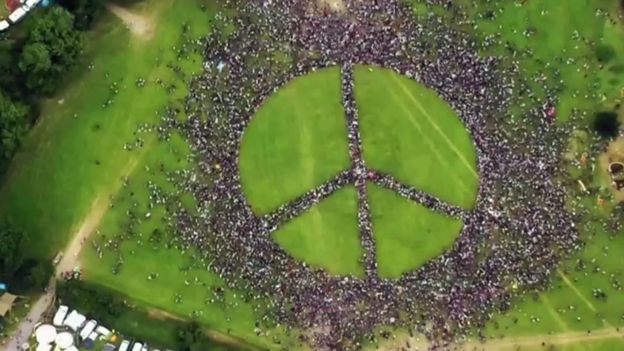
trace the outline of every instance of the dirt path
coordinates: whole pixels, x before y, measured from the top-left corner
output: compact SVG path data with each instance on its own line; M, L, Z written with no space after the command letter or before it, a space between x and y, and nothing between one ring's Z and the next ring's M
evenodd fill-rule
M106 194L99 194L93 202L90 210L88 214L79 226L72 239L63 252L63 256L56 268L56 275L59 276L64 272L73 270L75 267L80 265L79 257L84 245L89 237L96 229L105 214L109 208L110 202L110 197ZM137 166L140 157L133 157L128 161L121 174L121 178L128 177ZM112 190L113 195L118 192L121 184Z
M56 276L59 276L62 272L70 270L79 265L79 256L84 244L88 238L96 229L109 207L110 200L107 194L99 194L93 202L88 214L78 227L71 242L67 245L63 252L63 257L56 268ZM2 346L0 350L9 351L19 350L19 346L28 341L34 329L35 324L40 321L43 315L48 309L54 300L55 296L56 282L56 277L51 279L45 294L40 297L33 305L26 318L23 319L10 338L8 343ZM137 165L141 154L130 159L124 168L121 174L122 178L128 176L133 172ZM118 193L121 184L112 190L112 193Z
M484 343L471 342L466 344L465 350L471 349L484 350L516 350L519 346L526 347L538 347L545 345L563 346L568 345L601 340L611 339L624 338L624 332L611 327L593 331L591 333L583 332L569 332L551 335L540 335L519 337L488 341Z
M224 346L228 346L240 350L256 351L261 350L257 347L250 344L243 340L225 333L209 328L203 328L204 334L210 339ZM150 308L147 312L149 317L154 319L166 321L166 320L187 322L189 320L182 317L157 308Z
M600 329L589 332L570 332L548 335L533 335L518 337L507 337L499 339L491 339L484 342L474 341L469 341L462 344L454 345L450 349L457 351L515 351L519 349L547 347L551 346L561 346L577 344L583 342L588 342L612 339L620 339L624 340L624 330L612 327ZM427 350L433 345L423 336L416 337L399 338L390 342L382 344L377 350L382 351L391 351L400 350L402 346L407 350ZM411 348L406 348L408 343Z
M150 18L137 14L117 5L108 3L106 6L108 10L120 19L134 36L147 41L153 37L155 28L155 21Z
M16 329L8 339L6 344L0 345L0 349L6 351L18 351L20 346L27 342L40 318L48 309L54 300L55 296L55 287L56 283L54 279L51 279L46 293L37 300L32 306L29 312Z

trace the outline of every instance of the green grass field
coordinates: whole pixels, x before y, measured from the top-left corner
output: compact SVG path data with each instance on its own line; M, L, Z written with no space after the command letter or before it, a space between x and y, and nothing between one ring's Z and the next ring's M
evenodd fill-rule
M348 187L340 190L314 207L303 215L292 220L274 234L275 241L295 258L302 260L314 267L321 267L333 274L363 276L363 269L359 261L363 254L357 224L357 195L354 187Z
M378 267L380 276L390 278L397 278L404 273L420 267L429 260L438 256L451 246L459 235L462 225L461 221L431 211L425 207L400 197L394 193L374 185L368 185L369 202L372 210L372 221L376 242Z
M171 1L143 1L130 9L155 21L155 32L151 40L133 37L119 20L110 15L106 16L89 36L89 49L82 68L75 74L74 81L57 96L43 103L44 115L27 140L6 177L0 193L0 210L32 235L32 257L49 258L56 254L89 216L96 199L111 199L112 206L99 224L96 241L103 241L123 232L128 222L127 211L144 214L149 210L153 219L134 226L137 237L150 235L155 227L165 231L162 207L149 209L147 181L152 181L164 190L172 191L159 167L168 172L186 167L188 148L185 141L175 135L167 142L157 140L153 132L138 132L139 125L158 124L166 106L177 102L186 95L186 80L166 65L178 65L187 76L201 68L199 57L192 53L187 59L181 49L184 24L188 24L189 31L184 34L193 38L206 33L211 21L211 10L200 9L201 0L179 2ZM255 318L251 306L243 304L241 294L225 289L225 300L210 305L206 311L202 311L212 287L223 286L218 278L198 267L180 272L194 261L192 252L183 253L174 248L157 251L146 247L139 241L127 240L116 253L105 251L101 260L90 247L83 251L82 264L86 279L114 289L151 308L161 308L186 318L196 317L208 327L254 342L271 344L265 339L259 339L253 332ZM110 272L120 256L125 262L117 276ZM161 279L147 285L147 275L158 271ZM124 149L124 145L135 145L140 138L143 146L130 151ZM136 82L141 77L148 82L140 89ZM102 105L110 99L113 103L105 109ZM192 285L185 285L185 279L193 281ZM167 92L166 88L172 86L176 88Z
M299 349L299 343L275 328L269 336L258 336L253 330L263 311L245 300L243 292L226 289L220 278L204 269L192 250L182 251L166 244L173 233L165 221L165 205L150 205L148 182L169 193L176 192L158 169L173 171L189 167L186 142L175 134L169 142L157 141L152 133L136 133L139 124L158 122L162 108L184 96L187 81L167 68L168 62L180 65L187 74L200 69L200 58L176 59L183 24L189 24L194 38L206 33L213 15L198 8L198 1L147 0L131 9L156 21L156 33L150 41L132 37L118 20L108 15L90 35L88 54L81 68L62 92L42 105L43 116L15 160L0 190L0 211L32 234L32 257L49 258L61 249L89 215L96 199L113 197L112 206L100 223L95 241L99 246L122 234L126 237L118 249L104 249L101 259L93 248L85 249L81 258L86 279L122 292L139 304L187 318L194 317L208 327L265 348L276 348L271 339L276 336L287 350ZM469 5L476 25L462 27L477 36L498 35L519 48L530 48L533 54L519 54L522 75L529 78L544 73L547 82L557 85L559 121L566 123L576 108L585 121L594 110L613 106L624 84L624 25L595 15L599 9L612 14L614 0L553 1L549 0L499 3L460 0L456 6ZM474 148L467 132L449 106L431 92L408 79L381 68L356 67L356 88L366 163L455 205L471 208L477 188ZM245 192L257 213L265 213L317 185L349 166L337 68L324 70L292 82L265 103L245 134L240 167ZM486 330L487 338L527 337L548 343L551 336L624 326L623 266L624 236L608 234L597 222L606 216L591 195L581 201L592 210L581 233L588 244L554 273L551 288L515 299L511 312L495 317ZM369 190L376 236L378 262L382 276L396 277L440 253L451 244L460 224L454 220L432 215L421 208L373 186ZM294 256L336 274L362 274L356 260L361 254L353 219L354 199L350 190L335 194L275 234L276 241ZM607 351L624 349L624 341L606 335L557 345L556 351ZM593 50L598 43L613 46L617 57L601 66ZM545 99L544 83L532 79L533 93ZM127 152L123 146L140 138L144 140L142 148ZM158 80L177 86L175 93L168 95ZM490 47L485 53L507 54L503 47ZM513 107L508 119L523 111L521 104ZM437 10L452 23L460 23L442 9ZM144 88L135 87L138 77L149 81ZM602 289L607 299L594 298L595 289ZM435 241L423 240L423 235L436 231ZM521 350L548 350L540 345L530 345ZM118 274L111 274L119 259L124 260ZM477 16L495 9L494 19ZM192 200L182 196L179 200L192 207ZM223 297L213 292L224 287ZM113 104L103 107L109 98Z
M176 61L176 52L170 49L180 41L184 22L192 21L191 36L206 32L209 24L207 13L200 10L195 0L185 4L187 11L171 11L174 0L140 3L136 10L159 19L153 41L133 38L118 20L110 16L101 21L90 37L88 53L74 79L59 95L43 103L44 114L17 156L0 190L0 210L15 223L33 235L31 256L52 258L65 244L89 212L91 205L98 196L108 197L115 194L121 183L121 179L143 155L142 150L124 151L124 144L136 142L138 138L143 138L147 146L154 138L153 133L135 134L140 124L157 123L167 101L185 96L185 82L175 81L176 74L165 65L169 62L181 65L187 73L200 68L198 59ZM176 82L178 90L170 95L156 81ZM147 79L147 84L142 88L135 87L138 78ZM102 107L109 100L113 101L109 107Z
M475 200L478 184L478 175L476 171L476 154L471 138L453 110L435 92L405 77L402 77L390 70L377 68L370 70L364 66L357 66L355 72L355 94L359 110L364 159L368 166L391 174L401 181L438 197L443 200L465 208L471 208Z
M240 171L243 190L256 213L266 213L272 210L321 184L349 167L349 158L346 135L347 131L342 102L340 82L340 73L338 68L328 68L292 81L267 100L253 119L245 131L240 153Z

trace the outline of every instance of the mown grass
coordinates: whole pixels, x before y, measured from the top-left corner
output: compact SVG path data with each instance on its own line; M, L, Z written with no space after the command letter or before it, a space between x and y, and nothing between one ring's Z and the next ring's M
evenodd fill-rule
M428 261L438 256L451 247L459 235L462 225L461 220L450 218L443 214L433 212L423 206L403 198L392 192L374 185L368 185L368 191L369 201L372 212L372 220L376 243L378 268L380 276L388 278L398 278L402 274L415 269L421 266Z
M624 85L624 76L620 73L624 62L624 26L618 15L617 2L611 1L546 1L510 2L504 4L464 2L463 7L472 12L477 24L468 29L481 38L491 35L502 38L508 47L494 46L486 52L511 56L511 47L517 50L515 57L519 62L522 76L527 79L533 93L538 100L557 96L558 123L574 123L573 128L582 130L586 129L595 111L612 109L620 98L620 90ZM606 230L601 223L607 220L611 206L598 207L595 195L580 194L574 182L569 190L571 207L578 212L581 206L589 212L583 218L581 232L585 244L574 256L567 260L553 276L550 288L543 292L528 293L515 299L511 311L493 319L486 332L487 336L498 337L518 335L533 335L537 337L573 331L588 331L624 325L624 313L621 289L623 274L620 257L624 249L624 238L611 230ZM621 339L592 341L556 347L563 350L614 350L623 348ZM599 44L613 48L616 56L607 62L600 62L596 54ZM521 102L509 111L511 120L524 111ZM590 186L601 187L601 182L596 174ZM606 299L594 294L599 291L604 292ZM490 10L495 16L483 16ZM582 168L590 168L590 163Z
M16 158L0 192L0 209L19 226L26 229L32 237L30 255L47 259L61 250L90 211L92 202L99 197L111 198L111 207L104 217L94 238L96 243L126 232L129 213L151 213L152 217L136 227L136 237L128 237L117 252L104 251L101 260L93 248L84 249L81 259L86 279L123 293L140 303L188 318L193 317L209 327L254 341L270 343L256 336L253 331L255 318L251 306L242 302L242 294L224 289L224 300L211 304L206 302L215 287L222 285L218 277L197 266L193 255L162 244L160 250L142 245L141 238L144 232L146 239L156 227L165 232L164 207L150 208L147 184L150 180L168 192L173 190L164 173L188 167L188 146L181 137L174 135L167 141L158 139L151 126L159 124L167 106L177 104L187 93L186 87L190 74L201 70L201 57L194 52L186 53L195 46L187 44L183 50L183 36L194 39L206 34L212 22L214 5L202 0L186 1L143 1L130 9L155 22L155 33L150 40L133 37L119 20L108 14L89 36L89 49L82 67L64 91L54 98L43 103L44 114ZM125 262L116 276L111 273L120 256ZM146 277L155 271L160 278L149 283ZM145 87L138 87L137 79L146 79ZM192 200L185 198L180 200L192 208ZM109 99L112 103L107 107L102 107ZM205 11L199 4L207 4ZM194 282L188 286L185 280Z
M357 212L358 206L355 188L349 187L340 190L299 217L292 220L274 234L274 239L283 248L294 257L308 263L313 267L326 269L330 273L338 275L351 275L363 277L364 273L360 261L363 255L357 221Z
M151 41L133 38L117 19L109 16L101 22L90 36L88 53L74 81L55 97L43 103L41 119L26 140L22 149L15 159L0 191L0 211L17 225L27 231L32 238L30 256L49 259L62 248L87 214L94 199L101 195L106 196L113 195L120 185L123 171L141 153L124 151L124 144L136 142L142 136L148 144L153 135L137 136L136 131L139 124L159 122L159 114L171 98L184 96L185 81L178 82L178 90L170 95L157 81L175 81L176 74L165 65L171 63L182 65L187 73L199 67L199 58L177 63L175 47L179 44L183 23L190 22L192 34L206 33L209 23L208 14L200 9L196 2L175 2L176 10L172 10L175 1L142 2L136 9L157 21L156 33ZM143 88L136 87L139 77L148 80ZM110 99L111 103L109 107L103 107Z
M346 121L342 104L339 69L335 67L321 70L307 76L293 80L266 101L246 129L241 146L239 165L243 190L248 200L256 212L262 214L270 211L323 183L349 167Z
M475 200L478 187L478 175L476 169L476 152L468 132L455 113L436 93L408 78L402 77L390 70L357 65L355 72L355 94L359 112L364 157L367 166L389 173L401 181L438 197L443 200L465 208L471 208Z

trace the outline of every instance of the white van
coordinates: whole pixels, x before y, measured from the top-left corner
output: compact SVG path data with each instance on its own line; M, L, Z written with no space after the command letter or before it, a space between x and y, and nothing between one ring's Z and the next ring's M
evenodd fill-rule
M99 325L95 330L95 332L101 335L105 338L107 338L110 336L111 332L109 329L101 325Z
M118 351L128 351L130 344L131 343L127 340L123 340L120 345Z
M58 309L53 318L53 325L56 326L62 326L68 312L68 306L62 305L61 304Z
M97 325L97 322L94 320L89 320L81 331L79 335L82 340L87 339L89 336L95 329Z
M143 346L142 343L138 342L136 342L133 346L132 351L142 351Z
M14 24L21 20L26 14L28 12L22 7L15 9L9 16L8 18L10 22Z

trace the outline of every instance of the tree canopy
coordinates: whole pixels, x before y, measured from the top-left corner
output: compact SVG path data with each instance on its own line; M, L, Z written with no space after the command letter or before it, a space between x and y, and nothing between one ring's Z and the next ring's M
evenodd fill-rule
M102 11L105 0L58 0L58 4L62 6L75 15L75 25L77 29L84 30L89 29L95 20Z
M60 6L55 6L33 17L28 23L26 30L27 33L17 59L18 72L23 76L25 87L29 92L39 95L51 94L57 88L64 74L71 68L77 64L84 47L84 34L74 29L74 19L73 15Z
M617 112L613 111L603 111L596 113L593 122L593 128L601 137L606 138L613 138L617 136L619 132L620 123Z
M14 275L17 271L24 261L24 256L28 238L25 232L19 230L13 227L5 219L0 219L0 281L11 281Z
M0 160L9 160L20 144L22 137L26 134L30 127L29 114L29 107L20 102L14 101L0 90ZM4 248L4 241L0 240L0 242Z

